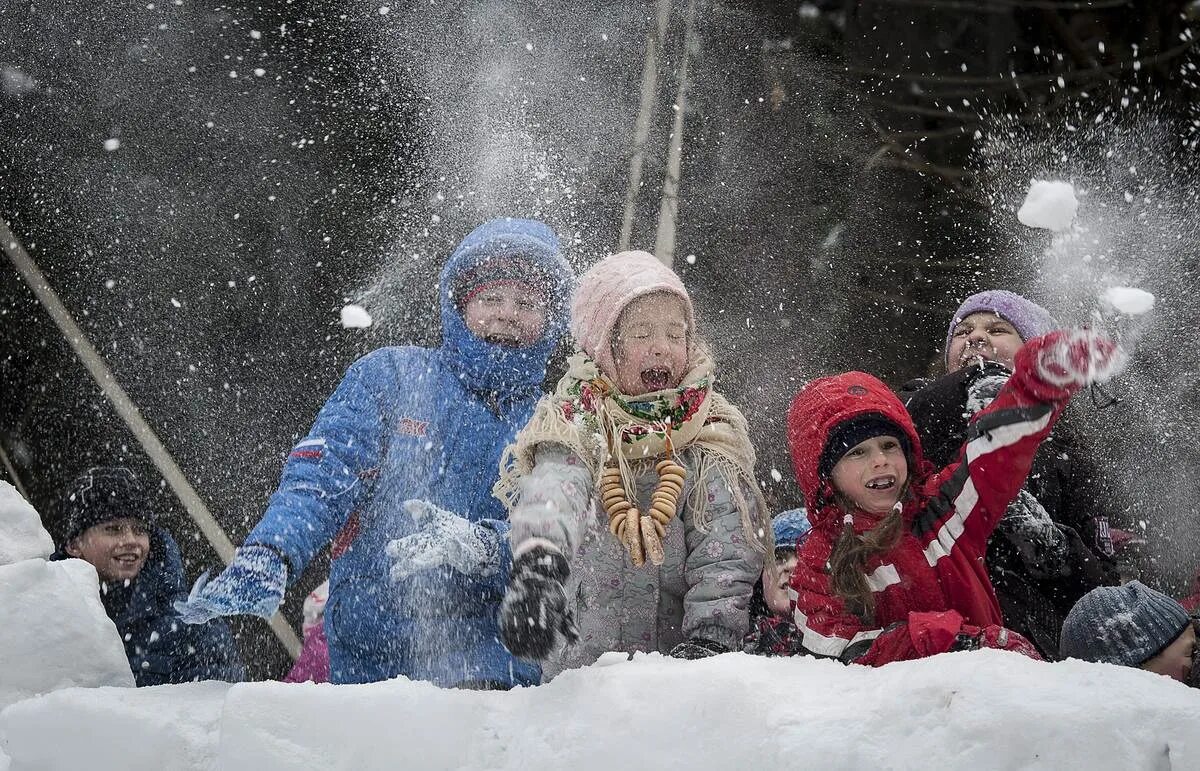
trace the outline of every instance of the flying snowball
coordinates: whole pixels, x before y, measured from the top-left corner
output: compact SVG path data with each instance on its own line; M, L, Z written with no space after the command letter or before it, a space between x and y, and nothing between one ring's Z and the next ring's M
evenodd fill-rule
M343 307L340 312L340 320L343 327L348 329L355 328L366 328L371 326L373 322L372 318L366 309L356 304L348 304Z
M1151 310L1155 302L1155 296L1151 293L1144 290L1132 287L1112 287L1105 290L1102 296L1102 302L1108 307L1120 314L1131 317L1141 315Z
M1034 180L1031 185L1024 201L1017 214L1018 220L1028 227L1062 231L1069 229L1077 213L1078 203L1073 185L1067 182Z
M118 150L121 146L120 140L116 138L108 138L103 143L103 147L106 151L111 152Z

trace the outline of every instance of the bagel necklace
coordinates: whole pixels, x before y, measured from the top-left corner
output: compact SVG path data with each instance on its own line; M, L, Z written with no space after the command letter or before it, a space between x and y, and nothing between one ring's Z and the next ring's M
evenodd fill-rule
M602 473L599 489L600 501L608 514L610 532L617 537L629 552L634 567L641 567L647 558L655 566L663 565L665 557L662 543L668 523L676 515L687 469L672 459L673 452L668 436L667 445L668 456L654 466L660 478L652 494L649 508L643 513L629 501L626 495L619 466L607 466Z

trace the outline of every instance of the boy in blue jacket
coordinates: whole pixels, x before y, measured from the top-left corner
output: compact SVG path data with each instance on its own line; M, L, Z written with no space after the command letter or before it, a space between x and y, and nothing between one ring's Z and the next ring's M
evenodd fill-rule
M50 560L77 558L91 563L98 573L101 600L123 642L137 687L206 680L243 681L245 672L232 635L224 620L216 619L198 627L182 624L171 605L188 595L179 547L165 529L153 525L155 518L146 496L134 474L125 467L95 467L74 480L62 507L68 524L66 540Z
M443 341L439 348L391 347L374 351L352 365L307 435L292 451L266 512L226 570L212 582L199 581L180 611L189 623L219 615L252 614L267 618L277 610L289 578L295 580L323 545L334 541L329 597L325 615L332 683L362 683L404 676L449 687L501 688L538 683L541 670L510 655L499 640L496 615L506 585L509 562L506 511L491 495L501 453L530 416L540 395L547 364L565 328L573 275L550 228L536 221L502 218L482 224L461 242L441 273L439 288Z

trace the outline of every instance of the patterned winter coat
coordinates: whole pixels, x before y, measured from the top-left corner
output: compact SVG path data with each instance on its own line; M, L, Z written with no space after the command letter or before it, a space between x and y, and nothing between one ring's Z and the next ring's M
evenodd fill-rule
M791 587L796 594L795 619L806 649L815 654L875 665L948 651L959 634L991 627L992 645L1005 648L1009 633L998 629L1004 622L983 561L989 536L1024 482L1039 443L1045 438L1074 389L1052 387L1038 378L1032 363L1047 338L1035 338L1018 353L1016 371L990 407L973 417L960 460L935 473L923 458L919 439L909 416L896 397L878 380L858 372L819 380L796 397L789 412L789 437L797 479L805 493L814 530L801 548ZM905 531L896 547L867 561L867 581L875 596L874 621L867 622L850 612L832 587L827 562L843 526L844 512L834 501L831 483L818 477L818 461L831 430L847 419L871 413L882 415L903 429L912 448L910 468L911 491L904 504ZM874 526L879 519L857 511L852 518L855 532L862 533ZM1029 646L1014 633L1015 642Z
M448 261L439 280L443 342L440 348L396 347L380 349L355 362L319 414L307 437L293 449L264 517L245 542L274 545L285 555L293 580L323 546L335 540L325 621L332 683L376 682L400 675L448 686L470 681L528 685L539 682L538 667L512 657L499 641L497 610L506 585L511 555L502 554L503 570L483 580L446 568L423 571L397 586L390 584L386 543L415 532L415 524L401 506L407 499L423 499L484 526L507 534L506 509L490 495L502 451L528 419L541 393L547 362L565 328L572 271L559 252L558 240L546 225L526 220L500 219L484 224L467 236ZM513 252L538 264L549 278L547 326L541 341L518 350L490 344L470 333L451 296L456 277L488 260Z
M580 632L580 641L555 653L542 667L548 678L562 670L592 664L604 651L668 651L688 638L703 637L738 651L749 622L748 609L753 587L761 576L764 555L744 538L742 519L724 477L714 470L709 479L695 480L696 457L689 449L676 454L676 460L688 469L678 515L669 522L663 542L666 562L658 568L649 563L635 569L623 545L608 531L607 516L596 497L594 483L585 463L560 444L539 445L533 471L521 483L521 500L510 513L512 543L520 543L532 538L547 538L569 558L571 574L566 588ZM635 484L640 508L645 511L658 478L652 461L641 465ZM710 526L701 531L687 503L697 483L705 485ZM752 507L755 498L747 491L742 494Z

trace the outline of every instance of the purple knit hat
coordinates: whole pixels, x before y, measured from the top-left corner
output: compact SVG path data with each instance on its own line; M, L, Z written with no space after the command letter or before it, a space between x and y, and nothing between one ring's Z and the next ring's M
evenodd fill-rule
M1005 290L990 290L971 295L959 307L950 321L944 348L944 356L948 367L949 361L949 350L955 327L966 317L978 312L992 312L1012 324L1024 342L1045 334L1059 327L1057 322L1046 309L1019 294Z

